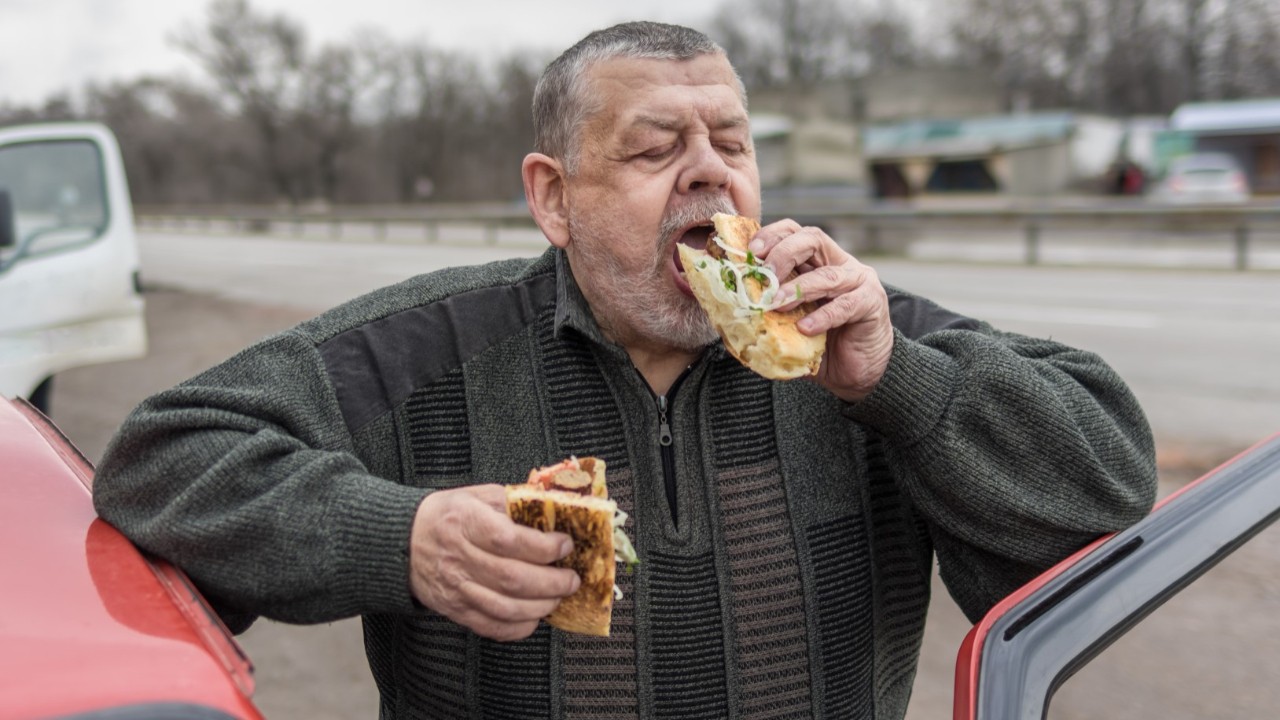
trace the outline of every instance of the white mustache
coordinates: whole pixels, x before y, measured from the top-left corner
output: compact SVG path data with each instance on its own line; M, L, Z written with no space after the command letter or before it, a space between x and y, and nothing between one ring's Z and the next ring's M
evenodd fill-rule
M677 208L672 209L664 215L660 228L660 240L664 242L671 240L675 233L693 224L703 221L709 220L711 216L718 212L733 214L738 214L736 207L729 196L721 194L715 195L698 195L693 199Z

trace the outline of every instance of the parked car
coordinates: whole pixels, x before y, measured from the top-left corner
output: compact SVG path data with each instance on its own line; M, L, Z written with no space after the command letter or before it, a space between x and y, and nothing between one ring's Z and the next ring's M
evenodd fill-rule
M1246 175L1237 161L1230 155L1223 153L1197 153L1176 158L1171 162L1163 180L1154 189L1152 197L1158 201L1172 203L1241 203L1249 200L1250 192Z
M172 565L142 553L114 528L95 516L91 498L93 467L46 417L25 401L0 398L0 544L0 684L0 718L95 720L262 720L251 701L253 679L249 660L189 579Z
M0 399L0 578L0 718L83 720L262 720L252 701L252 665L183 572L138 550L123 535L95 516L91 500L93 468L57 428L25 400ZM1234 550L1280 518L1280 432L1161 502L1148 517L1127 530L1098 540L1003 600L968 634L957 658L954 720L999 720L1044 718L1051 695L1070 676L1128 630Z
M1068 679L1138 623L1242 545L1280 519L1280 435L1276 434L1163 500L1146 518L1124 531L1099 539L998 603L968 634L957 657L953 720L1022 720L1045 717L1052 696Z

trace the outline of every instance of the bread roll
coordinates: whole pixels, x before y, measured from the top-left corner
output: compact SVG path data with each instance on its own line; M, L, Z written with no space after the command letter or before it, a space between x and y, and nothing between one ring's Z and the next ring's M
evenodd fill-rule
M720 213L713 217L717 235L730 250L719 260L706 251L680 244L679 254L691 289L730 353L751 370L769 379L790 379L817 374L825 349L825 334L806 336L795 326L799 320L815 309L811 302L785 312L769 310L775 299L772 293L784 279L770 280L771 272L747 252L747 244L761 226L754 219ZM714 237L708 240L708 249L715 243Z

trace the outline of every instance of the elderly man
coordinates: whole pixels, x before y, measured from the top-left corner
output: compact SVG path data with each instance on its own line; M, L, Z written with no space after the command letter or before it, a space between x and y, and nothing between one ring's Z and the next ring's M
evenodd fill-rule
M712 212L760 216L759 184L742 87L724 53L702 34L680 27L633 22L591 34L548 66L535 95L536 150L522 165L529 208L553 247L540 258L442 271L375 292L272 338L138 407L101 464L95 493L99 512L142 546L185 567L234 630L260 616L307 624L361 615L383 718L790 717L902 717L915 671L935 553L950 591L970 618L1083 543L1141 518L1155 494L1152 443L1142 412L1119 378L1099 358L1052 342L1007 334L880 283L878 276L819 230L784 220L761 229L752 246L781 276L800 271L786 292L819 302L800 327L829 341L817 381L771 382L752 374L725 352L691 294L676 258L676 243L704 244ZM641 564L621 584L608 639L562 633L538 622L580 584L574 572L549 566L572 547L568 537L518 527L506 518L502 483L520 482L530 468L573 454L602 456L610 464L610 492L630 515Z

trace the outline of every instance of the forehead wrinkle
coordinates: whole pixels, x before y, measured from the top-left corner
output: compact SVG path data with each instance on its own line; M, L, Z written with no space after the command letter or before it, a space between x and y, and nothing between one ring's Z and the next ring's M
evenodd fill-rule
M676 118L643 114L634 117L630 123L628 129L634 129L638 127L648 127L660 130L673 132L681 130L684 126L684 122ZM709 126L713 130L730 129L747 126L748 118L742 115L732 114L725 117L717 116Z

